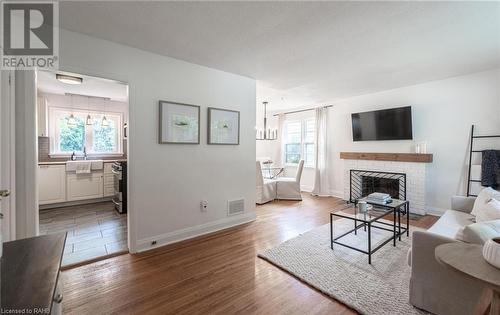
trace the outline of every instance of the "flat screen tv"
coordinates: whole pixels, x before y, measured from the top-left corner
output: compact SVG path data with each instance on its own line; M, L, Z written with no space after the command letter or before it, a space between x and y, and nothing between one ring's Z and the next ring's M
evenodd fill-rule
M352 121L353 141L366 141L389 140L408 140L412 139L412 125L411 106L403 107L352 114Z

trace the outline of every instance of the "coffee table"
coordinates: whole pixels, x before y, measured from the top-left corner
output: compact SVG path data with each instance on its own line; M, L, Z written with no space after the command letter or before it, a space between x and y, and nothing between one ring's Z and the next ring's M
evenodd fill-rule
M409 237L409 212L410 204L408 200L404 200L394 199L389 203L382 203L376 202L369 200L366 197L356 200L355 204L361 201L363 201L377 208L378 209L382 208L383 209L393 209L396 213L397 219L398 233L398 237L401 242L401 235L405 233ZM406 218L406 226L401 226L401 215L404 215Z
M340 245L365 254L368 255L368 263L371 264L371 255L392 240L393 242L393 246L396 246L396 239L398 235L396 220L396 212L394 208L385 208L374 210L373 208L365 213L360 213L355 204L350 204L339 212L330 212L330 243L332 251L334 244ZM354 247L339 240L352 233L356 235L360 228L367 232L367 248L366 250ZM334 217L348 219L353 221L354 227L348 231L338 236L334 237ZM372 247L372 228L379 229L391 232L391 236L385 239L373 249ZM389 214L393 214L393 223L388 223L383 221L380 219Z

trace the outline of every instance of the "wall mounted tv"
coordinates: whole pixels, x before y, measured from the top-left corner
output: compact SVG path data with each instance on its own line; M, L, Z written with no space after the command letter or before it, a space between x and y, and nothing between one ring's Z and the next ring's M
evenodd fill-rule
M412 125L411 106L403 107L352 114L352 121L353 141L395 140L407 140L412 139Z

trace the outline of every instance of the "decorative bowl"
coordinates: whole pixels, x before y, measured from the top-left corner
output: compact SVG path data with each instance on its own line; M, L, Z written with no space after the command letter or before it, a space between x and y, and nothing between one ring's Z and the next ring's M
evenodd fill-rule
M500 269L500 237L495 237L497 238L488 239L490 240L486 241L483 247L483 256L484 258L487 262L495 267Z

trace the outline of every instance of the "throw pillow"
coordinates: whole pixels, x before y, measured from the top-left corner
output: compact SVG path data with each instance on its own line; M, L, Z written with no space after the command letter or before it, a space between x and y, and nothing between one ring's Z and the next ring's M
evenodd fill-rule
M471 212L472 215L477 216L479 209L481 209L493 198L500 200L500 192L495 190L491 187L487 187L487 188L482 189L478 195L474 203L473 208Z
M479 223L475 223L464 227L460 233L457 233L457 239L469 243L478 244L482 245L488 240L492 238L500 236L500 220L493 220Z
M482 207L478 209L478 211L476 217L476 222L481 223L479 222L483 222L500 219L500 202L496 199L492 198L488 203Z

